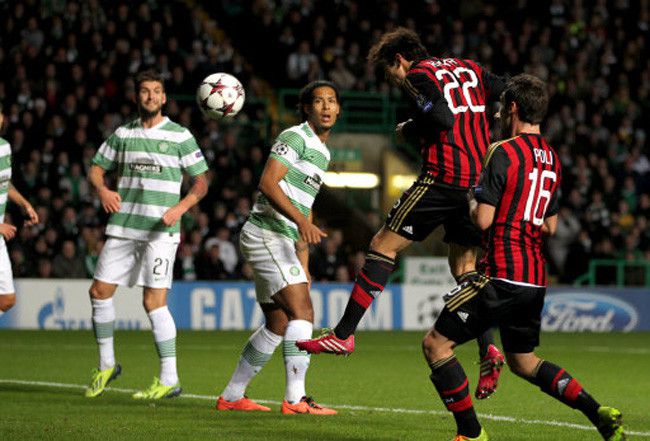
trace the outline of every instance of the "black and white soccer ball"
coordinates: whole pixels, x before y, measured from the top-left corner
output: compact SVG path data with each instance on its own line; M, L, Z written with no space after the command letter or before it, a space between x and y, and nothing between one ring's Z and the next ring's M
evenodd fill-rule
M243 86L237 78L227 73L215 73L204 78L197 90L196 97L198 105L203 114L210 118L215 119L234 117L242 108L245 100L245 92Z

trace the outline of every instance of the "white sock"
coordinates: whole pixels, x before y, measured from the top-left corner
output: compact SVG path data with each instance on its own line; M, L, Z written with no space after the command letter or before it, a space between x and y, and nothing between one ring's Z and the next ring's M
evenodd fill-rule
M300 401L301 398L306 395L305 386L305 380L306 374L310 361L310 356L307 352L299 350L295 345L296 340L301 340L310 339L312 335L313 325L311 322L304 320L291 320L288 324L283 343L283 350L286 374L286 381L285 400L292 404Z
M225 400L233 402L243 398L246 388L251 381L270 359L277 346L282 342L282 336L272 333L263 324L250 337L242 352L237 366L228 384L224 390L222 395Z
M179 383L176 362L176 327L172 316L167 306L163 306L148 313L150 319L155 342L160 359L160 380L163 385L169 386L173 386Z
M112 297L104 300L96 299L91 299L92 309L92 318L95 335L99 351L99 370L105 370L111 368L115 365L114 344L113 334L114 330L115 314L115 310Z

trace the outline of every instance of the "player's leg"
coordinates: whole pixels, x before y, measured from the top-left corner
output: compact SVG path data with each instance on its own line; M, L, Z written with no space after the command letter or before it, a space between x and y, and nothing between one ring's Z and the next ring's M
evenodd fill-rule
M395 259L398 253L409 246L413 241L403 237L383 226L373 238L370 244L370 250L366 256L364 265L357 276L351 295L341 320L334 329L334 333L340 340L345 340L356 331L357 326L372 303L382 292L395 267Z
M313 329L313 308L309 292L308 284L305 282L286 286L273 296L273 300L287 312L288 321L283 343L283 352L285 365L286 381L285 397L282 407L282 414L300 414L304 413L325 415L336 414L335 410L322 407L307 396L305 384L306 375L310 362L310 354L299 349L296 345L296 341L310 339Z
M561 367L538 357L533 352L525 353L516 353L506 352L508 364L512 372L529 382L538 386L540 390L570 407L581 411L596 427L605 440L616 441L625 439L621 413L616 409L609 407L601 406L590 394L585 391L580 383Z
M92 308L92 317L94 333L98 348L99 358L98 368L93 371L90 385L85 392L85 396L91 398L100 395L104 390L107 385L121 373L121 366L116 363L114 349L114 336L115 310L113 302L113 296L117 287L116 284L108 283L95 279L90 287L89 292Z
M451 271L458 284L477 277L476 267L477 257L481 240L480 232L471 221L465 195L461 192L456 197L460 208L445 223L445 240L449 245L449 253L448 258ZM495 344L493 332L488 328L484 333L478 336L477 340L479 352L480 366L479 378L475 392L476 399L486 399L496 390L502 367L506 360Z
M261 326L251 335L242 352L236 368L228 384L219 398L216 405L217 410L266 411L271 411L268 407L259 405L245 396L246 389L252 380L261 370L270 359L277 347L282 342L288 322L287 314L277 305L273 303L262 303L260 305L265 317L265 324Z
M424 337L422 345L424 356L431 370L430 378L446 408L453 414L457 427L457 436L454 440L487 440L487 435L481 426L477 418L469 391L468 379L460 363L455 356L453 350L457 343L462 343L475 337L475 335L462 319L445 307L434 327Z
M145 287L143 291L143 304L149 318L160 363L159 376L154 378L153 382L149 388L137 392L133 395L133 399L152 399L171 398L180 395L182 391L178 378L176 352L176 328L174 320L167 305L167 288L161 288Z
M15 305L16 299L11 264L4 239L0 237L0 316L1 316Z
M157 241L153 242L137 242L141 257L139 263L136 284L143 287L143 306L149 318L160 363L159 376L154 378L152 385L146 390L140 391L132 396L136 399L151 399L170 398L180 395L182 391L180 386L177 368L176 347L176 325L167 305L167 295L172 283L174 261L178 244L169 242Z

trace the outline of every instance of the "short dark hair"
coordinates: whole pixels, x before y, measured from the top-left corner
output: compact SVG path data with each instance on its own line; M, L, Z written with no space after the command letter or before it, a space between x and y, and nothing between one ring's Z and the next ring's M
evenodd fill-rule
M139 90L142 83L146 81L153 81L158 82L162 85L164 91L164 81L161 73L154 69L148 69L138 73L135 78L136 90Z
M338 103L340 104L340 96L338 87L333 83L329 81L323 80L317 80L309 83L300 90L299 96L298 109L303 120L307 118L307 114L303 108L307 105L311 105L314 99L313 94L316 89L320 87L328 87L334 90L336 97Z
M506 110L512 102L516 102L518 118L522 121L532 124L540 124L543 120L547 112L549 99L546 83L542 80L532 75L526 74L520 74L511 78L507 83L502 97Z
M415 61L429 57L428 51L422 43L418 35L412 30L399 26L396 30L383 34L378 42L371 47L368 57L368 61L373 64L381 67L392 66L395 61L395 56L399 53L409 61Z

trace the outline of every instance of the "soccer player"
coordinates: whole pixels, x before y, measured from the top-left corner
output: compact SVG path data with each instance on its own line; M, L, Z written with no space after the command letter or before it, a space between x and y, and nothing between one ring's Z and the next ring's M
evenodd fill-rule
M208 168L202 153L190 131L162 115L162 107L166 101L163 80L159 73L149 70L138 74L136 81L139 118L118 128L101 146L94 159L89 175L89 180L97 191L104 210L111 214L106 231L108 238L99 257L92 284L89 291L92 305L92 318L99 351L99 367L93 373L91 382L85 393L86 397L95 397L101 394L108 383L121 374L121 366L115 362L113 339L115 315L113 296L118 285L143 286L143 305L149 317L160 362L160 373L149 388L132 395L136 399L156 399L174 397L181 393L176 364L176 327L167 305L167 292L171 285L175 256L179 241L181 216L207 193L207 183L204 173ZM183 171L193 176L193 184L186 197L179 199ZM115 170L117 174L117 192L106 186L104 178L106 172Z
M485 441L489 438L477 419L468 390L468 380L453 351L455 346L475 338L491 325L499 327L508 364L513 372L563 403L584 413L596 427L605 440L614 441L625 439L619 410L600 406L567 371L552 363L539 358L533 351L539 344L541 316L547 282L544 257L542 249L544 235L553 235L556 229L561 168L559 158L540 133L540 124L545 116L549 99L544 82L533 76L522 74L511 78L502 94L499 116L503 141L492 144L486 156L482 176L470 202L472 219L484 233L483 275L460 284L445 297L446 305L436 323L423 340L423 351L431 370L430 378L448 410L452 412L457 424L456 441L469 440Z
M305 390L305 379L310 360L309 354L296 348L295 341L310 338L313 330L313 309L309 293L310 279L308 268L308 245L320 242L325 233L312 223L311 207L319 191L330 160L330 154L325 143L340 111L338 88L328 81L313 81L303 88L299 96L299 108L304 123L283 130L273 145L259 184L260 193L240 236L240 249L253 270L257 298L267 322L253 333L244 348L236 369L216 405L217 410L266 411L271 410L247 398L244 394L249 383L268 361L278 345L282 342L286 374L285 396L281 410L283 414L336 414L335 410L320 406L307 396Z
M477 250L481 242L480 233L469 219L466 195L469 188L476 184L481 171L481 163L489 143L488 124L485 112L486 103L498 100L504 85L501 79L470 60L431 57L415 32L404 28L400 28L386 34L371 48L368 58L370 62L383 67L389 78L403 89L415 108L414 117L398 125L397 132L420 142L423 162L421 175L393 206L384 225L371 241L365 264L359 273L343 316L333 331L311 341L298 343L299 347L312 353L350 354L354 349L354 333L359 322L376 297L381 294L395 266L396 255L415 241L422 241L440 225L444 225L445 231L444 241L449 244L449 262L451 271L458 282L475 277ZM488 330L479 339L479 353L481 360L481 373L476 392L477 398L487 398L495 389L504 358L493 343L492 333Z
M16 301L15 289L13 283L12 267L7 250L6 241L13 239L17 230L16 226L4 222L6 208L8 199L22 207L27 216L25 226L36 225L39 221L38 215L32 206L11 183L12 170L11 151L10 143L4 139L0 137L0 316L13 307ZM1 104L0 107L0 129L2 129L4 121Z

